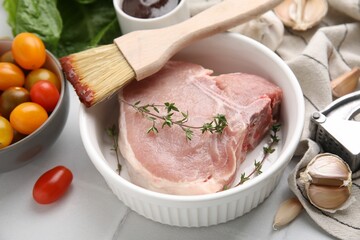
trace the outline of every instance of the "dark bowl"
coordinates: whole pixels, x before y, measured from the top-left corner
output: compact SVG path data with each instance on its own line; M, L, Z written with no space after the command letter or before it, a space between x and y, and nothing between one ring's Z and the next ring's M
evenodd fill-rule
M70 100L66 81L59 63L56 57L47 50L47 58L44 67L54 72L61 82L61 87L60 98L57 105L44 124L35 131L21 140L6 147L0 150L0 173L3 172L13 170L23 166L35 159L35 156L41 152L48 149L56 141L63 129L67 120L69 109L69 104ZM11 49L12 40L0 40L0 55Z

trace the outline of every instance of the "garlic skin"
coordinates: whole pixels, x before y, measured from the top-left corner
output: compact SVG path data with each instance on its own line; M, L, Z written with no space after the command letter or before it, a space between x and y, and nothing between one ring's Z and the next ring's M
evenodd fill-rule
M336 155L328 153L324 153L316 156L310 161L305 170L306 171L300 173L300 181L304 182L307 196L312 205L322 210L330 212L334 212L338 210L344 209L351 204L353 199L350 198L352 181L351 177L352 173L346 162Z
M303 208L302 205L299 200L295 197L291 198L286 200L287 201L282 202L275 216L273 224L273 228L274 230L278 230L279 228L283 227L288 224L296 218L301 212Z

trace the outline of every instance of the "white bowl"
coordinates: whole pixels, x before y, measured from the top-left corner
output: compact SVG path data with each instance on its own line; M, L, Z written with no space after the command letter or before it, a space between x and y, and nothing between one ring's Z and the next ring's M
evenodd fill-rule
M119 109L116 97L90 108L81 107L80 112L80 130L83 143L90 158L97 169L102 175L113 192L124 204L145 217L161 223L178 226L196 227L213 225L229 221L245 214L265 200L277 185L285 168L292 157L301 136L304 122L304 102L301 89L295 76L284 62L273 52L256 41L240 35L231 33L223 33L198 42L181 51L175 58L200 64L215 71L215 73L245 72L259 75L268 79L282 88L284 94L281 109L281 124L280 141L274 154L271 155L262 169L263 173L241 185L218 193L194 196L179 196L154 192L132 184L127 177L125 169L119 177L116 171L116 159L111 149L113 144L104 130L117 122ZM249 156L241 168L245 169L253 166L254 160L253 155L261 152L264 145L260 144Z
M125 34L134 31L140 30L160 28L170 26L178 23L190 18L190 10L189 10L187 0L183 0L172 10L168 13L162 16L154 18L148 18L146 19L133 17L125 13L122 9L122 5L125 0L113 0L113 4L122 33Z

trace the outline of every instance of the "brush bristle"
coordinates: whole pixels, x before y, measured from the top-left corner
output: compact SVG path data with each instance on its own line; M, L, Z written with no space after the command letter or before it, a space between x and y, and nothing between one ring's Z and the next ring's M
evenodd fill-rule
M87 107L89 107L109 97L135 78L135 73L131 67L115 44L110 44L90 49L61 58L60 61L64 72L67 78L71 83L80 99Z

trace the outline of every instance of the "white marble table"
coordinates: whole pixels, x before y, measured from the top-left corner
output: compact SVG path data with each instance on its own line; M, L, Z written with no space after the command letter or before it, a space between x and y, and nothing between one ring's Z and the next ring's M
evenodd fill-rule
M272 223L274 215L280 203L292 195L287 185L287 176L296 163L292 161L287 168L278 186L265 202L249 213L233 221L215 226L199 228L183 228L168 226L148 220L127 208L124 204L115 197L89 159L83 147L80 136L78 124L78 111L80 104L72 88L69 86L71 101L70 111L66 126L60 137L51 148L37 156L33 162L17 170L0 174L0 240L107 240L130 239L137 240L148 239L171 240L184 239L228 240L237 239L293 239L313 239L320 240L333 238L315 224L305 211L293 222L284 229L277 231L272 231ZM65 165L74 173L74 179L70 189L63 198L51 205L38 205L32 198L32 186L41 174L56 165ZM6 15L2 5L3 0L0 0L0 37L12 35L10 29L6 23Z

